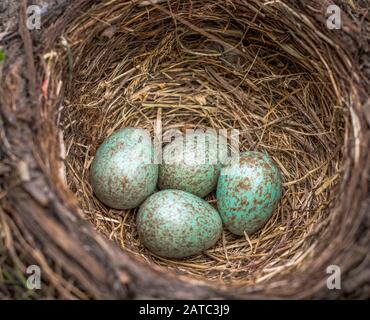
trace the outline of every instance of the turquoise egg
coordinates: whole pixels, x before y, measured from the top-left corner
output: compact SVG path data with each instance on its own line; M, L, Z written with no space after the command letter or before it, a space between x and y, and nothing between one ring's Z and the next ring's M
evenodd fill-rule
M222 233L222 222L217 210L204 200L194 195L184 191L178 190L163 190L152 195L143 203L139 210L137 217L137 229L141 243L156 255L171 258L182 258L197 254L212 247L219 239Z
M164 147L163 152L163 162L159 168L159 176L158 185L159 189L177 189L189 192L199 197L204 197L216 188L221 167L218 160L217 135L212 133L192 133L180 138L176 138L175 140Z
M262 227L271 216L276 208L282 193L281 180L281 175L279 170L273 161L267 154L252 151L248 151L241 154L239 159L234 159L226 166L222 168L217 187L217 202L220 215L227 229L233 233L239 235L248 234L252 234Z
M108 206L117 209L128 209L133 208L141 204L148 196L154 192L158 178L158 165L154 164L152 160L153 154L153 145L149 134L144 129L127 127L116 131L101 144L98 149L93 160L90 171L90 181L93 190L98 199Z

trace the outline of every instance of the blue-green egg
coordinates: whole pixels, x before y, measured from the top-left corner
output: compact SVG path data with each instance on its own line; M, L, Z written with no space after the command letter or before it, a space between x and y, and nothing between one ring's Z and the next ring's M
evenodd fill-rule
M204 200L190 193L180 190L163 190L152 195L143 203L139 210L136 223L139 237L142 244L155 254L161 256L171 258L182 258L201 253L214 245L219 239L222 233L222 222L217 210Z
M159 168L159 174L158 187L161 189L177 189L189 192L200 197L204 197L216 188L221 167L219 159L217 134L212 132L197 132L178 137L172 142L166 145L163 150L163 161Z
M236 235L251 234L260 229L268 220L276 209L282 193L281 179L281 175L279 170L272 159L266 154L253 151L248 151L241 154L239 159L235 158L227 165L222 168L217 187L217 202L220 215L227 229Z
M110 136L99 146L92 163L90 171L90 182L93 190L98 199L108 206L117 209L128 209L136 207L142 203L148 196L154 192L158 178L158 165L153 163L153 145L149 134L145 129L127 127L116 131Z

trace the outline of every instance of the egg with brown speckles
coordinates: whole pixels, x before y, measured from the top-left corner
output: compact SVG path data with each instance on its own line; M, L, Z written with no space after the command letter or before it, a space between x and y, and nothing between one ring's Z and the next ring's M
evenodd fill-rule
M281 175L279 170L272 159L266 154L253 151L248 151L241 154L239 158L235 158L227 165L222 168L218 182L217 191L217 203L220 215L227 229L233 233L239 235L248 234L252 234L261 228L271 216L276 208L280 199L282 191L281 182Z
M172 142L166 145L163 150L163 162L159 167L159 176L158 185L159 189L177 189L189 192L200 197L204 197L216 188L221 167L219 159L217 134L212 132L197 132L178 137Z
M170 258L182 258L201 253L214 245L220 239L222 232L222 222L217 210L204 200L190 193L179 190L163 190L152 195L143 203L139 210L137 217L137 228L140 240L150 251L157 255Z
M98 199L108 206L117 209L129 209L139 206L155 190L158 177L158 165L153 163L152 159L154 151L152 142L149 134L145 129L127 127L116 131L110 136L99 146L92 163L90 171L90 182L93 190Z

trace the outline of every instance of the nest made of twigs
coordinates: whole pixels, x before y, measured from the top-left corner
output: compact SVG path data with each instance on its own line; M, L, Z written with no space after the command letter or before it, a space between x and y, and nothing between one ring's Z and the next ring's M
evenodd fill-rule
M45 72L41 88L45 99L39 113L48 123L41 126L39 137L41 153L56 172L48 174L50 181L56 188L55 192L69 208L78 206L80 216L91 223L97 231L116 243L122 251L145 270L154 269L165 278L174 276L193 284L210 286L216 290L232 288L232 292L266 292L280 288L280 296L296 294L307 284L306 293L326 285L317 282L329 264L335 264L335 251L329 242L337 237L348 224L350 208L343 205L343 197L354 195L352 186L359 182L349 182L357 164L367 172L369 166L362 148L368 142L362 135L367 124L357 115L364 92L358 81L357 69L337 40L327 36L327 30L317 28L318 22L304 14L298 3L280 1L193 1L177 0L157 3L138 1L99 1L93 6L81 0L68 13L74 18L62 18L44 37L43 68ZM159 130L158 122L163 132L169 129L239 129L241 150L256 150L266 152L273 158L281 171L283 179L283 195L277 210L262 230L248 237L238 237L225 230L216 246L197 256L181 260L161 258L152 254L139 243L135 225L136 209L124 211L108 208L94 197L89 181L89 169L97 147L116 129L131 126L148 129L154 135ZM364 195L353 196L353 206L359 208ZM324 9L322 2L312 2L312 8ZM212 194L205 199L215 206L216 197ZM364 212L351 212L353 219ZM336 239L335 244L345 247L344 242ZM115 268L116 263L105 262ZM348 70L355 75L351 80ZM365 186L360 192L367 194Z
M119 244L121 248L147 261L199 279L234 281L245 283L257 283L297 267L314 248L327 222L329 207L338 195L336 186L340 180L343 166L341 149L348 126L348 116L328 76L328 70L318 61L308 56L301 47L286 44L293 40L279 22L269 19L251 10L236 10L237 3L223 5L219 2L171 2L171 13L153 6L142 7L116 2L96 8L70 26L65 35L74 64L67 74L72 78L61 119L67 153L67 183L79 200L83 217L88 220L102 233ZM136 210L121 211L108 208L95 198L89 183L89 167L99 144L116 129L128 126L142 127L155 133L160 120L163 132L169 129L178 129L184 132L187 128L239 129L241 150L259 150L269 153L278 165L283 175L284 191L278 210L262 230L249 238L237 237L226 231L217 245L203 254L184 260L167 259L154 256L140 244L135 227ZM190 24L184 24L174 17L186 19ZM216 202L212 194L206 199L211 203Z

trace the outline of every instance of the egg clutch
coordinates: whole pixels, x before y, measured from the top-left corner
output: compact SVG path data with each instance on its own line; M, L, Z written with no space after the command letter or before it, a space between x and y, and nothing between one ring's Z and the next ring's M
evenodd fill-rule
M236 157L226 158L219 157L217 138L207 133L187 134L184 139L176 139L163 147L163 162L158 164L153 160L155 151L151 140L144 129L128 127L116 131L103 142L98 148L90 168L90 181L93 192L99 200L108 206L117 209L130 209L140 206L136 219L136 224L140 241L148 249L156 255L171 258L183 258L200 253L212 247L221 238L223 226L236 235L249 235L260 229L272 215L278 204L282 193L280 172L274 162L267 154L254 151L246 151ZM217 210L202 198L216 190ZM197 161L199 153L205 161Z

